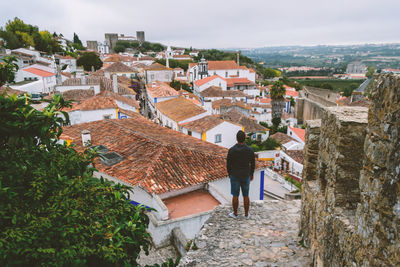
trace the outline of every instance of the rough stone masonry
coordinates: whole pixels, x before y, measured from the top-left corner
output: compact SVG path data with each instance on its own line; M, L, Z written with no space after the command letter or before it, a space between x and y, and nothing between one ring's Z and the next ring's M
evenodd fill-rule
M376 75L371 95L371 106L367 109L352 107L335 107L325 108L321 121L308 121L307 125L301 213L301 230L304 243L312 248L314 266L400 266L400 100L400 77L392 75Z

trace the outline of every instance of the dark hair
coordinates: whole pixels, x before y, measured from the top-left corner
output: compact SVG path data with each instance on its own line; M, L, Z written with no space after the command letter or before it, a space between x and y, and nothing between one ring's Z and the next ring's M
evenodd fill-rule
M243 143L245 140L245 133L241 130L240 129L237 133L236 138L239 143Z

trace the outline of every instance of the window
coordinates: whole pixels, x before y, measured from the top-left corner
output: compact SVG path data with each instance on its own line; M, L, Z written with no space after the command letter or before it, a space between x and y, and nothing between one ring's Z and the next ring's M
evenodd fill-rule
M228 72L226 70L225 75L226 79L228 76Z
M237 72L237 76L239 77L239 69Z
M261 139L262 135L260 134L257 135L257 140L260 141L261 141Z
M216 75L216 71L214 71L213 75Z
M220 134L216 134L215 137L215 143L219 143L222 142L222 135Z
M154 80L154 74L151 74L151 80Z
M188 135L191 136L192 136L192 131L188 131Z
M109 114L107 115L103 115L103 118L106 119L111 119L111 116L113 116Z

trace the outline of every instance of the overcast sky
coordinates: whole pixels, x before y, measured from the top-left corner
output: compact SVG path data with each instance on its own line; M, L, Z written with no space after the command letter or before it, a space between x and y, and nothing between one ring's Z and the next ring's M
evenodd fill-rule
M104 33L108 32L135 35L137 30L144 30L148 41L159 42L169 45L202 48L258 47L288 45L349 44L372 43L387 43L400 42L400 0L256 0L97 0L16 0L10 1L2 0L0 4L0 25L4 26L7 20L18 17L25 22L53 32L61 33L71 40L75 31L82 41L91 40L104 41Z

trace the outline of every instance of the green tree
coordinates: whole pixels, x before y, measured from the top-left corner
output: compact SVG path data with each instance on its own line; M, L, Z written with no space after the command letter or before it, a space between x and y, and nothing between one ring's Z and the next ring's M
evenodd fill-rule
M78 58L77 63L78 66L83 66L84 70L88 71L92 71L92 65L96 71L97 70L101 68L103 64L103 63L97 54L93 52L87 52Z
M286 91L283 85L283 82L279 80L274 83L271 89L270 96L271 94L272 116L272 121L278 121L275 119L281 118L282 116L282 111L285 105L285 101L284 96L286 93Z
M82 46L83 46L83 45L77 34L74 32L73 39L73 43L78 44Z
M61 96L56 96L42 112L26 104L25 97L11 96L0 96L0 247L0 266L137 266L136 260L142 248L147 254L150 243L150 236L146 231L149 220L143 207L137 207L126 201L131 193L128 187L93 177L94 166L93 159L96 154L91 150L81 153L59 142L59 137L62 132L62 126L68 123L68 115L64 113L66 120L59 116L61 109L70 106L70 102L65 102Z
M366 77L371 78L375 72L375 71L374 67L370 66L368 66L367 70Z
M123 45L117 44L114 48L114 50L116 53L125 52L125 47Z
M2 87L5 83L9 83L14 82L15 77L15 73L18 69L19 68L17 64L15 62L17 61L15 57L13 56L8 56L3 59L3 62L0 62L0 87Z

